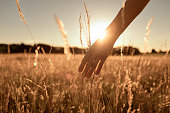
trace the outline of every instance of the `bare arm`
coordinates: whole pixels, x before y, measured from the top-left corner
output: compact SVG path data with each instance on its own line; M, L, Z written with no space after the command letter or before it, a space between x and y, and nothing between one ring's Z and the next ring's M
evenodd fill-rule
M115 18L107 28L106 31L106 35L102 41L97 40L90 48L88 52L87 52L80 65L78 70L81 72L83 71L83 76L88 77L90 77L93 73L95 70L95 74L99 74L103 65L105 61L109 55L112 49L114 44L118 38L129 25L141 12L149 2L151 0L127 0L125 4L124 10L122 7L121 9ZM122 14L124 14L123 17L125 18L122 18Z
M105 38L112 38L113 43L112 41L113 45L117 39L129 25L142 11L149 2L151 0L127 0L125 4L125 5L124 9L122 7L116 17L114 19L108 27L107 27L106 31L107 37ZM124 18L121 17L121 16L123 13L124 15ZM124 20L124 26L123 23L123 18ZM122 12L124 11L124 13Z

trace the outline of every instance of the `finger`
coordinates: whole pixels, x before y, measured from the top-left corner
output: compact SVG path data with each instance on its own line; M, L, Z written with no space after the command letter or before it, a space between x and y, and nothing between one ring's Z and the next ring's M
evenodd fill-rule
M99 74L105 61L106 59L107 58L103 59L102 59L99 64L97 68L97 71L95 73L97 76Z
M96 68L99 61L98 60L94 62L94 63L89 70L86 76L89 78L91 77L95 69Z
M89 58L91 54L91 52L89 50L86 55L84 57L78 69L79 72L82 72L84 68L85 65L89 59Z
M86 65L84 70L82 76L85 77L90 68L91 62L90 60Z

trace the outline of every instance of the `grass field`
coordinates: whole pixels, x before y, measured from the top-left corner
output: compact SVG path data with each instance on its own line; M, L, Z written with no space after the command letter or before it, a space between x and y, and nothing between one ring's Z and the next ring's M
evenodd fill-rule
M122 63L120 56L110 56L107 60L99 76L95 76L90 78L83 78L77 70L81 60L84 57L81 55L76 55L71 58L68 62L65 55L47 54L39 54L37 61L37 66L34 66L35 60L35 54L0 54L0 112L7 112L12 113L27 112L42 113L40 112L49 113L51 112L72 113L78 112L83 113L102 113L100 112L109 113L123 112L144 113L153 113L151 112L170 113L170 57L158 56L124 56L124 62Z

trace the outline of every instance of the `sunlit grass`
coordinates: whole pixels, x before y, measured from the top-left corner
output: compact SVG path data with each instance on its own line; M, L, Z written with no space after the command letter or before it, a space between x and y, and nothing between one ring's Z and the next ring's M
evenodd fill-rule
M61 112L86 112L94 113L109 112L163 112L161 113L169 112L170 108L170 88L170 72L169 68L170 62L169 57L159 56L138 56L134 57L130 56L128 57L124 56L124 70L121 69L121 60L120 56L109 57L105 63L100 75L90 78L91 79L82 78L81 74L77 70L80 62L83 56L81 55L76 55L75 58L68 61L65 55L47 54L39 54L37 61L37 66L34 66L34 54L14 54L8 55L0 55L0 68L1 72L0 87L0 112ZM49 62L49 58L51 59Z

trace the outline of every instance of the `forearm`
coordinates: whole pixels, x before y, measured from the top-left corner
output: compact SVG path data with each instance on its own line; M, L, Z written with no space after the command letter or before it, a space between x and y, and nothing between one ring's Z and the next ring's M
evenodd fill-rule
M124 10L122 7L121 9L115 18L112 22L108 27L106 30L106 34L108 38L111 38L112 42L113 45L117 39L124 31L129 25L141 12L149 2L151 0L127 0L125 4Z

